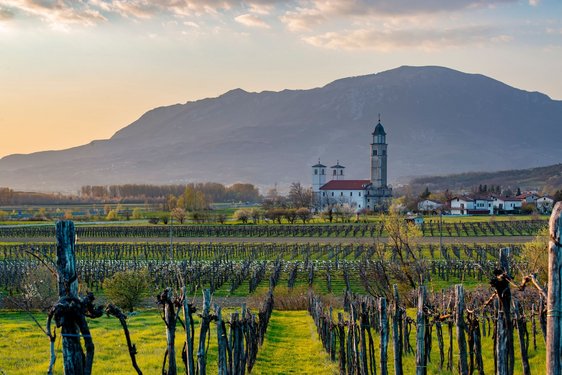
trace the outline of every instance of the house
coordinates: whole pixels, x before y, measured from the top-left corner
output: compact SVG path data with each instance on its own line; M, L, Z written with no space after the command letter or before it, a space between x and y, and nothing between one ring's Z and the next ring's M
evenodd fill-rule
M388 207L392 194L392 190L387 181L387 152L386 133L380 119L372 132L372 139L370 156L371 172L370 179L350 180L345 180L345 167L338 162L331 167L330 173L326 172L327 167L319 162L312 166L312 188L316 203L316 209L321 210L338 205L348 204L357 211L366 210L380 210ZM326 183L327 178L332 179Z
M417 207L419 212L435 212L440 210L443 208L443 204L439 202L427 199L426 199L419 202L418 203Z
M524 203L531 204L535 204L537 199L539 198L539 195L533 192L525 192L521 194L516 196L515 198L521 200L523 204Z
M510 214L519 213L523 204L523 200L516 197L493 197L494 212L500 214Z
M489 215L494 213L493 199L486 197L459 196L452 198L450 202L451 212L452 215Z
M541 197L537 198L536 202L536 206L539 213L545 214L549 214L552 210L554 205L554 198L546 195Z

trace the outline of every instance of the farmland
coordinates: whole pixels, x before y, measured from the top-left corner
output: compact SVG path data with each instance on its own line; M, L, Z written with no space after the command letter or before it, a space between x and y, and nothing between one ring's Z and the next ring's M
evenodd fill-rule
M125 270L148 270L152 296L169 287L179 291L185 284L187 296L201 307L201 290L207 289L227 309L222 312L226 317L244 302L257 309L265 292L270 288L279 298L278 304L285 310L274 311L262 346L258 353L253 373L299 372L304 373L337 373L342 360L321 342L321 331L316 332L315 322L305 310L311 306L303 297L308 289L330 302L325 307L343 313L348 327L353 321L350 306L360 307L362 302L349 302L350 296L376 294L391 303L393 297L388 286L381 285L378 276L397 261L395 246L382 222L352 224L204 225L147 226L143 225L77 225L76 267L81 290L93 292L101 302L107 301L104 284L116 274ZM423 261L422 277L429 292L443 294L442 300L455 298L450 287L462 283L467 291L467 304L472 310L480 303L486 286L498 264L498 248L510 248L509 264L514 269L520 268L522 245L547 224L544 220L529 219L504 221L474 220L451 222L428 221L418 229L422 236L411 244L412 259ZM27 278L43 265L44 260L55 260L57 252L53 225L0 227L0 288L4 304L23 295ZM1 326L10 328L0 343L1 358L7 354L0 368L8 374L17 373L14 363L26 363L32 373L45 371L48 365L48 339L34 325L26 313L3 310L0 314ZM153 373L160 368L165 345L165 327L160 320L154 297L144 298L140 312L128 318L133 339L139 350L139 364L145 373ZM117 321L104 318L89 321L96 338L95 372L130 373L125 346L116 346L121 335ZM538 343L536 349L529 349L528 359L534 371L544 362L544 341L538 329L537 306L527 302L533 299L528 292L520 295L532 333L527 339ZM481 321L488 319L488 333L484 333L480 350L484 355L486 372L493 372L493 343L489 332L493 311L485 307L478 316ZM415 330L415 291L400 287L403 306L408 312L403 317L403 329ZM373 349L381 347L380 336L381 322L373 317L380 313L373 310L369 331L373 334ZM217 373L217 340L210 339L208 353L209 373ZM39 349L30 353L8 353L11 340ZM438 365L438 351L434 348L430 356L430 372L454 373ZM441 302L432 294L430 305L445 316L455 308ZM306 348L302 362L289 361L290 348L296 347ZM403 354L405 372L416 366L412 352ZM440 341L436 331L429 331L434 343ZM364 365L358 364L356 371L366 374ZM57 360L56 373L60 373L62 361ZM457 351L456 337L450 350ZM41 322L46 316L35 311ZM180 353L182 339L176 344ZM334 315L333 327L339 325ZM393 352L391 347L387 355L392 358ZM516 370L521 367L518 355ZM447 318L439 324L450 324ZM360 347L355 355L364 353ZM389 370L394 366L389 359ZM355 353L351 345L347 350Z

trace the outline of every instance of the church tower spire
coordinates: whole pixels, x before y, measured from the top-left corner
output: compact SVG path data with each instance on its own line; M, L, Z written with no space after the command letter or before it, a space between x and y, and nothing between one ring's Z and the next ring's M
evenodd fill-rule
M374 188L387 188L387 152L386 133L380 119L380 113L378 121L372 134L373 138L373 141L371 145L371 183Z

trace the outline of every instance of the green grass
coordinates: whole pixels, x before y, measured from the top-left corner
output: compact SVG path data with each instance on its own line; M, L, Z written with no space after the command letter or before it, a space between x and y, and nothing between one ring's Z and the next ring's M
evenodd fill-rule
M259 353L253 374L338 374L337 364L330 361L329 356L325 353L317 335L315 326L307 311L274 311L271 318L264 344Z
M273 311L264 344L259 351L253 374L337 374L337 363L331 363L318 338L314 324L306 311ZM0 311L0 371L10 375L45 373L48 366L49 356L49 341L25 313L5 311ZM129 374L133 373L121 328L117 320L105 317L89 321L95 348L94 374ZM128 321L133 342L137 345L139 365L145 374L155 374L160 372L165 348L165 328L157 310L143 310L138 315L129 317ZM545 374L545 345L540 330L537 337L537 350L533 349L532 341L529 347L529 357L531 369L534 374ZM428 365L428 374L454 375L457 371L439 370L439 352L434 328L431 361ZM482 335L482 352L486 373L493 373L493 341L491 336ZM216 373L216 326L211 324L211 341L208 354L208 366L209 374ZM407 375L413 373L415 368L415 355L411 353L403 357L404 370ZM515 374L522 373L517 330L514 334L515 352ZM56 342L57 357L55 373L62 374L61 340L59 335ZM177 337L178 365L181 373L183 366L179 355L183 342L183 332L178 324ZM388 349L388 360L389 374L394 372L392 342L391 337ZM453 368L456 369L458 358L456 343L454 336ZM446 354L449 338L447 328L444 324L443 331ZM415 351L415 327L411 328L410 341ZM378 334L374 334L375 351L378 357L379 345ZM45 314L35 314L41 322L45 321ZM415 309L408 309L408 315L415 317ZM222 313L226 320L229 311ZM197 321L196 332L200 329ZM380 362L377 356L377 367ZM528 327L530 332L531 326L529 322Z

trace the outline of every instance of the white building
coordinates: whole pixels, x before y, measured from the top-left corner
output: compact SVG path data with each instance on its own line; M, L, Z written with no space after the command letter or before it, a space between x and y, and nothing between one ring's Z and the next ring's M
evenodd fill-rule
M461 196L452 198L450 202L451 210L451 215L486 215L494 213L493 200L489 198L477 198L465 196Z
M554 200L552 197L548 196L544 196L539 198L536 200L536 206L539 213L547 214L551 212L553 208L554 204Z
M506 214L519 213L521 209L522 205L522 200L515 197L493 197L494 209L496 213L502 214Z
M378 210L386 208L392 195L392 191L387 182L387 152L386 133L379 119L372 134L372 139L370 156L371 162L371 178L367 180L346 180L344 173L345 167L338 162L332 167L330 172L325 171L327 167L319 162L312 166L312 186L317 202L317 209L322 210L331 206L348 204L357 210ZM327 176L331 180L326 182Z

